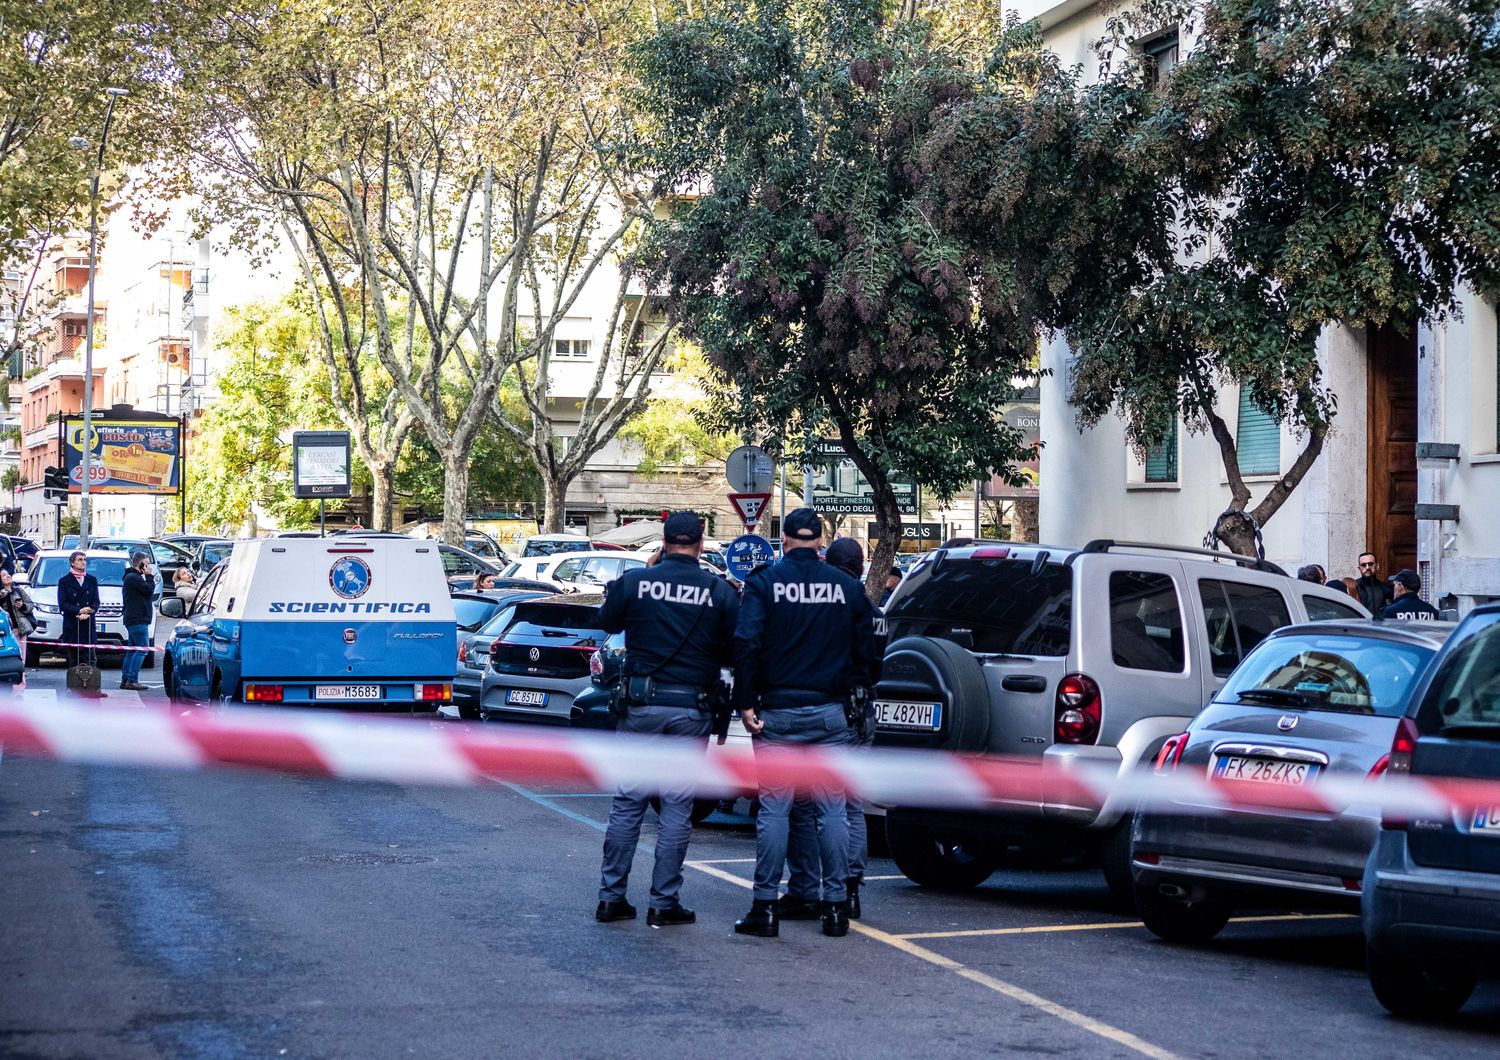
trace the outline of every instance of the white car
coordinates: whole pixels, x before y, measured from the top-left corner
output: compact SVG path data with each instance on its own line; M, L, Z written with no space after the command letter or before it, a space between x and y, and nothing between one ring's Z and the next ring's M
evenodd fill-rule
M25 585L34 605L36 628L28 639L26 666L36 666L49 641L61 641L63 620L58 603L58 582L71 571L69 559L72 550L54 549L39 552L29 572L16 576L16 580ZM101 645L124 646L128 640L122 619L122 578L128 569L129 557L118 551L92 549L86 551L89 573L95 577L99 584L100 606L95 626L95 642ZM102 658L117 660L124 657L120 651L102 652ZM148 653L144 665L151 668L155 665L154 653Z
M516 560L501 573L503 578L518 578L553 584L568 592L597 591L627 570L645 566L646 558L640 554L617 551L561 552L550 556L535 556Z

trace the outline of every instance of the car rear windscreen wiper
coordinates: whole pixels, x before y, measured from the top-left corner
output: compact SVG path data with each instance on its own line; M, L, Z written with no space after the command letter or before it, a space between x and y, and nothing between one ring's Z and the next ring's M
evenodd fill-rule
M1281 705L1302 706L1310 706L1315 702L1302 693L1286 689L1264 688L1255 688L1237 692L1239 701L1259 701Z

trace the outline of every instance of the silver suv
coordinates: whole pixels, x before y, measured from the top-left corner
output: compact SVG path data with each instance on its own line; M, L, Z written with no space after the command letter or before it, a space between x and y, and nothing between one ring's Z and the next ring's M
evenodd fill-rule
M1160 747L1208 702L1245 655L1271 631L1297 621L1369 617L1356 599L1320 585L1291 579L1274 564L1207 550L1099 540L1078 549L1026 544L985 543L933 552L907 576L885 609L889 643L876 696L877 744L1040 757L1052 768L1120 773L1149 766ZM1040 789L1033 801L998 804L993 812L971 813L887 807L886 828L892 857L903 873L919 885L953 889L974 888L1003 864L1038 864L1086 855L1101 856L1109 887L1122 897L1130 895L1130 807L1113 800L1098 808L1056 802Z

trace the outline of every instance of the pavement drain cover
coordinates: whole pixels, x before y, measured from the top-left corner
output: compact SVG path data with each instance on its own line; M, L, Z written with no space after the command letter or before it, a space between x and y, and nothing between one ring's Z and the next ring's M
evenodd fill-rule
M376 853L334 853L309 855L299 858L301 862L310 864L367 866L374 865L404 865L429 863L435 860L431 857L415 855L404 855Z

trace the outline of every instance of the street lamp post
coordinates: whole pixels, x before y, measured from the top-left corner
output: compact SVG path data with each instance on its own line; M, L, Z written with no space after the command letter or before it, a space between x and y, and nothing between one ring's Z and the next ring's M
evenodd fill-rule
M84 413L83 433L81 438L80 533L83 545L87 546L91 528L91 499L90 494L92 445L93 365L95 301L95 284L97 261L99 188L108 136L116 100L129 94L125 88L107 88L109 98L90 185L90 244L85 345L83 409ZM89 147L86 138L76 137L69 141L75 146Z

